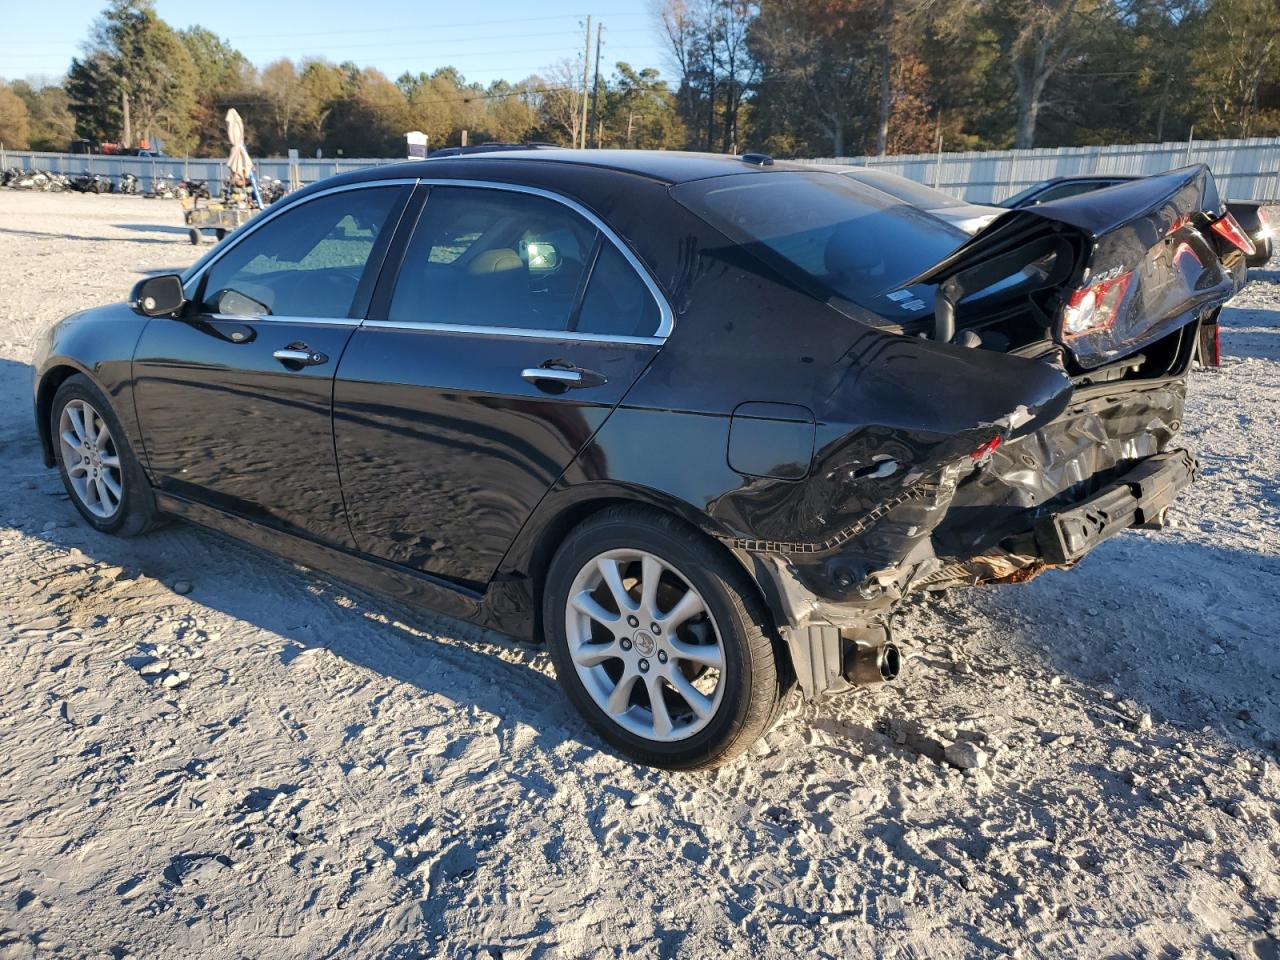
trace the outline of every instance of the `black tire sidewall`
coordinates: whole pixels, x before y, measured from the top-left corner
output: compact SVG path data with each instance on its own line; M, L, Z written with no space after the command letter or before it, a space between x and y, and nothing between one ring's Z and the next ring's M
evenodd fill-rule
M60 385L51 404L49 428L55 463L69 498L82 517L99 532L128 537L143 531L154 523L156 516L155 500L148 479L133 451L132 446L112 406L100 389L82 373L70 377ZM85 507L72 485L63 461L58 429L62 411L68 402L75 399L87 401L107 423L119 457L124 485L124 497L120 507L112 517L104 519L96 516Z
M746 638L749 631L759 628L745 619L740 599L737 603L733 594L741 592L729 561L700 540L701 534L627 517L588 523L567 538L551 565L543 593L544 634L561 683L571 701L607 742L642 762L674 769L702 767L714 762L740 734L750 711L755 671L774 666L754 661ZM612 549L644 549L668 562L700 593L716 622L726 657L721 679L724 687L715 717L704 729L687 738L666 744L638 737L613 722L588 693L569 654L565 625L565 603L577 572L593 557Z

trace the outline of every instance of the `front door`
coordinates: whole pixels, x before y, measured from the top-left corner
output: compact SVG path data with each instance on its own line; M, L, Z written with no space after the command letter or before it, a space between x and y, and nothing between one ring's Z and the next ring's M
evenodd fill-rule
M517 190L449 185L432 186L391 288L385 280L370 317L353 335L338 371L334 396L335 445L352 531L362 551L475 588L485 584L537 503L607 417L660 347L670 314L635 260L594 218L558 200Z
M192 300L181 319L154 319L145 329L134 353L135 400L150 469L160 490L280 529L344 546L351 546L334 459L330 410L334 372L365 307L389 239L411 187L385 184L338 191L294 204L239 238L187 288Z

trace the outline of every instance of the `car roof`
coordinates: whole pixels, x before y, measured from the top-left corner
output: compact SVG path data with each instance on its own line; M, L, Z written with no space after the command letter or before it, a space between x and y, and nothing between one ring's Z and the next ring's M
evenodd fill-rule
M531 163L586 166L640 176L670 184L748 172L813 171L812 165L770 161L764 164L733 155L669 151L610 149L588 150L535 148L527 149L505 149L417 160L371 168L369 172L395 170L398 176L432 177L439 164L446 162L473 164L496 162L526 161Z

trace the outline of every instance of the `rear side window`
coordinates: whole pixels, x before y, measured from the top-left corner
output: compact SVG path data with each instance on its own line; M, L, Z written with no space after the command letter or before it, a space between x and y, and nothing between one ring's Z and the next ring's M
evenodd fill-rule
M618 336L654 336L660 322L659 308L653 294L628 261L612 242L605 240L593 268L574 330L580 332Z
M390 321L512 328L563 332L569 330L598 234L594 225L561 203L546 198L510 191L463 187L432 187L399 271L388 314Z
M347 317L374 246L406 195L403 187L389 186L346 190L304 202L278 215L239 242L206 271L200 306L204 312L246 316L275 316L334 318Z
M671 196L753 254L826 298L837 297L870 309L880 293L896 289L943 258L968 238L962 231L925 212L837 173L783 172L733 175L690 182L672 187Z

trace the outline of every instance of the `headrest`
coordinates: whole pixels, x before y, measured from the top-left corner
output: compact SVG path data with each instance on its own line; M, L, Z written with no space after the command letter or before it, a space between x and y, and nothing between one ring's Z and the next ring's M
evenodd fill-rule
M521 270L524 266L523 262L516 252L508 248L500 248L482 252L472 259L468 268L468 274L475 274L503 273L508 271Z

